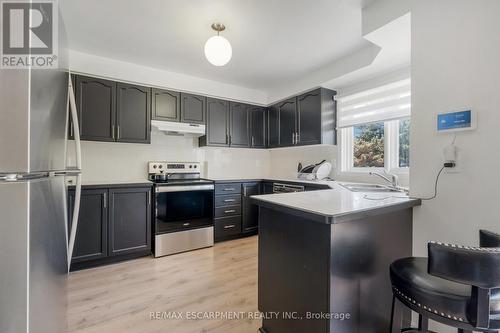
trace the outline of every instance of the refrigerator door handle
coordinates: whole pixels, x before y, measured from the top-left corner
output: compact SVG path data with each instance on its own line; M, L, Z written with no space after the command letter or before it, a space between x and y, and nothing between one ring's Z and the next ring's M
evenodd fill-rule
M78 171L82 169L81 158L81 146L79 125L75 97L70 75L68 75L69 80L68 89L68 108L71 113L73 130L75 143L76 161L76 168ZM73 253L76 236L80 206L81 192L81 175L79 172L76 176L75 200L74 203L71 228L68 245L68 271L69 273Z
M78 174L76 180L75 195L71 227L69 239L68 250L68 272L69 272L71 264L76 236L76 233L78 225L78 220L80 207L81 195L81 174Z
M73 134L75 142L76 162L76 169L80 171L82 167L81 160L81 148L80 133L78 116L75 97L73 88L71 80L71 75L69 75L68 94L68 108L71 113L72 120L71 124L73 129Z

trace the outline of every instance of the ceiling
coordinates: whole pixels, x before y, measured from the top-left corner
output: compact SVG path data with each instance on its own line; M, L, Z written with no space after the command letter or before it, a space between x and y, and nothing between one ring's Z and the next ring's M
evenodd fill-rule
M61 11L68 31L70 48L77 51L213 80L261 90L267 90L302 78L313 72L318 72L344 57L367 47L371 43L362 37L361 29L362 7L368 4L370 0L191 0L105 0L61 0ZM221 34L231 42L233 49L233 57L229 64L223 67L211 66L204 56L203 49L205 41L214 34L209 25L216 21L224 23L228 29Z

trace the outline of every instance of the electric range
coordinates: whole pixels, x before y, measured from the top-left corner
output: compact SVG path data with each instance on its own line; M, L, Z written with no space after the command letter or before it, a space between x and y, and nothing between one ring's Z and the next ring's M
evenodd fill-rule
M201 164L196 162L149 162L148 167L149 180L154 183L154 231L153 248L154 256L158 257L205 247L213 246L214 240L213 206L214 198L214 182L210 180L201 178Z

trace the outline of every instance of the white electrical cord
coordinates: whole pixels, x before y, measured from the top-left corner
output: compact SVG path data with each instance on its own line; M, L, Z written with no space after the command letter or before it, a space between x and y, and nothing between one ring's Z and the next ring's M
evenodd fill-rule
M416 197L408 196L404 197L400 196L396 196L376 197L368 197L368 195L364 195L364 199L377 201L380 200L380 201L393 198L398 199L398 198L403 199L409 199L426 200L424 201L432 200L436 198L438 194L438 185L440 177L442 173L446 167L444 165L439 171L435 179L434 189L434 193L432 196L428 197ZM454 136L451 145L454 145L457 137L457 133L454 133Z

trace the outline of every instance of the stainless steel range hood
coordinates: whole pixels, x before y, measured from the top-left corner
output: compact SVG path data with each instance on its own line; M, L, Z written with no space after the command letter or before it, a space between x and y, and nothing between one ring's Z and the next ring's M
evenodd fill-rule
M151 120L151 126L156 128L167 135L181 135L188 136L197 137L205 135L205 125L197 124L193 124L177 122L160 121L156 120Z

